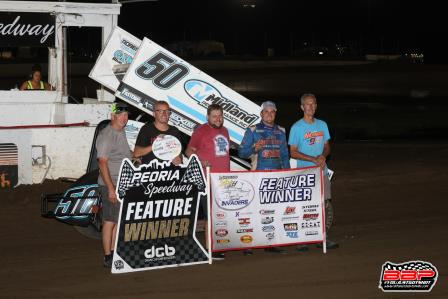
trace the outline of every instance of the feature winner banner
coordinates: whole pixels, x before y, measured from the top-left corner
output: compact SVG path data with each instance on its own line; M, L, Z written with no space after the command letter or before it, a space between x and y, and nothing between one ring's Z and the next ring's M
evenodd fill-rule
M116 190L117 196L121 204L118 226L118 232L113 259L112 273L121 273L192 264L209 263L209 256L196 238L195 233L199 199L200 194L205 193L206 183L199 160L193 154L186 165L175 166L169 162L161 162L154 160L137 168L133 166L130 160L126 159L122 162Z
M164 100L168 102L172 110L170 123L189 135L191 135L195 127L206 122L206 111L208 106L212 104L219 104L224 110L225 125L229 132L231 142L237 145L241 143L246 128L259 122L260 107L244 97L178 57L147 38L144 38L115 95L146 112L153 114L153 106L156 100Z
M236 250L248 248L288 245L303 243L323 242L325 235L322 170L318 167L266 172L260 171L219 173L211 173L212 207L211 211L212 227L212 251L219 251Z

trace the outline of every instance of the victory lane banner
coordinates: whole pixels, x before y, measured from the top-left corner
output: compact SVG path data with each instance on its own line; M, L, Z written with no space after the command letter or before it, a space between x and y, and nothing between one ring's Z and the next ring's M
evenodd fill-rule
M206 115L207 107L212 104L219 104L224 110L225 125L229 132L231 142L237 145L241 142L246 128L259 122L260 118L259 114L260 110L259 106L226 86L147 38L144 38L141 44L116 92L116 96L146 112L153 114L155 100L164 100L168 102L172 110L169 122L190 136L196 126L206 122Z
M220 173L211 173L211 190L212 248L213 252L298 244L323 242L325 237L323 189L323 176L322 171L318 166L298 169L271 171L255 171Z
M210 257L195 237L196 222L199 204L199 196L206 192L206 182L198 157L192 154L186 165L176 166L167 161L161 162L154 160L137 168L127 159L123 160L116 188L117 197L121 204L112 269L112 273L122 273L185 265L208 263Z

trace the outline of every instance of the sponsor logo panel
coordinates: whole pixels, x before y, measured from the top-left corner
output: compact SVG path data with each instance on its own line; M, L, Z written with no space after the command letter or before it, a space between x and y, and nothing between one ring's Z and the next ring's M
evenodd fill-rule
M244 235L240 237L240 241L243 243L251 243L253 240L252 236L248 235Z
M254 229L252 228L247 228L245 229L239 229L235 232L240 233L252 233Z
M197 102L201 106L205 108L212 104L218 104L223 108L224 114L224 118L234 124L243 129L245 129L254 123L259 117L258 115L250 113L244 109L237 103L222 96L221 92L211 84L200 80L193 79L191 80L187 80L184 84L184 89L188 96Z
M390 262L383 264L380 278L379 287L384 292L430 292L436 283L438 278L438 271L436 267L429 262L421 261L410 261L398 264Z
M312 213L310 214L303 214L303 220L310 221L310 220L314 220L318 219L319 215L319 213Z
M230 239L218 239L215 241L219 244L226 244L230 242Z
M229 211L233 211L240 210L250 205L254 197L254 189L251 183L245 180L238 179L238 176L221 176L219 179L219 192L215 195L215 199L216 203L221 209Z
M292 238L298 238L298 232L296 231L287 231L286 234L287 237Z
M298 229L298 224L296 223L287 223L283 224L284 228L285 231L297 231Z
M226 229L219 229L215 231L215 235L220 237L224 237L224 236L228 235L228 230Z
M272 210L266 209L262 209L264 210L260 210L260 214L263 215L270 215L275 214L275 210L273 208Z
M269 224L274 222L274 217L262 217L261 220L261 224Z
M263 226L262 229L263 232L271 232L275 231L275 227L273 225L269 225L267 226Z

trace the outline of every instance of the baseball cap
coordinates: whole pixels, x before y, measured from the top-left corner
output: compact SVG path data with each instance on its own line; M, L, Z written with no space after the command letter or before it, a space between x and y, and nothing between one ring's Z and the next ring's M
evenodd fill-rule
M118 114L124 112L128 112L128 105L125 103L123 103L119 102L121 103L116 103L112 104L111 108L111 112L115 114Z
M261 106L262 110L269 108L273 108L276 112L276 109L277 111L275 103L271 101L266 101L262 103Z

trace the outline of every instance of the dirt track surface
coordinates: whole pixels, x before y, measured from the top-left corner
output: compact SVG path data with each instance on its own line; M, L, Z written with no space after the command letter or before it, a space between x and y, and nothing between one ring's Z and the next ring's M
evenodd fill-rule
M336 213L335 224L331 233L332 238L340 243L340 248L324 254L314 246L307 253L297 253L291 246L287 255L278 255L257 250L253 256L245 257L239 252L228 253L225 260L213 264L148 271L113 276L102 266L101 242L83 236L68 225L40 217L40 193L52 193L64 191L67 185L61 182L47 181L43 185L21 186L11 191L0 190L1 212L0 241L0 298L244 298L404 298L413 297L448 298L447 278L448 262L446 251L448 243L448 188L448 144L334 144L331 166L336 172L333 186L334 202ZM399 263L413 260L429 261L438 268L439 274L438 282L430 294L396 293L383 293L378 287L382 263L388 261Z

